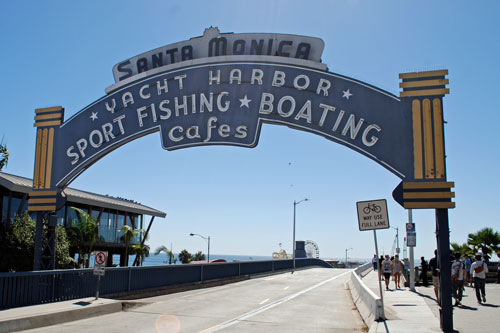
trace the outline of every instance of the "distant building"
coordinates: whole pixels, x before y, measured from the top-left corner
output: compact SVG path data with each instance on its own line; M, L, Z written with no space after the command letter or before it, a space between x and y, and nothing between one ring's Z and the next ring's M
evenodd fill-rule
M124 225L128 225L135 229L144 229L146 223L145 219L146 215L151 217L147 229L151 227L154 217L165 217L166 213L143 205L130 200L78 190L68 187L63 191L67 198L67 202L63 208L57 211L58 224L68 228L77 217L76 211L70 207L76 207L88 213L94 218L99 218L98 240L93 249L108 251L108 266L113 264L112 260L113 254L120 254L120 266L126 265L125 250L125 243L121 236L121 229ZM29 194L32 190L32 179L0 172L0 223L8 225L13 221L16 214L20 215L27 210ZM133 240L131 245L140 243L143 234L141 233ZM35 213L31 212L31 217L36 218ZM74 249L70 249L71 255L74 255Z

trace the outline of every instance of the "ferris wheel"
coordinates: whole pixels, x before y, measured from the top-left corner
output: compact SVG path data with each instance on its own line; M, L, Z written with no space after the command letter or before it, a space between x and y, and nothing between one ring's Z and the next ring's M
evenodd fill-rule
M319 259L319 248L317 244L314 241L310 240L306 240L305 243L305 247L306 257L309 258L315 258Z

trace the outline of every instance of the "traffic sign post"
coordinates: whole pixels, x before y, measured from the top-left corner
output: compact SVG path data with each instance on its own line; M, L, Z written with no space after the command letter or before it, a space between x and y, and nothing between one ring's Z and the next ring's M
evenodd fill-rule
M100 282L101 276L105 276L105 269L108 255L108 251L97 251L95 257L94 270L92 274L97 275L96 294L96 301L99 297Z
M377 257L378 275L379 290L382 308L381 311L381 318L385 320L385 315L383 297L383 293L381 281L381 270L380 261L378 260L379 256L376 232L377 229L387 229L390 227L389 222L387 208L387 204L385 199L379 199L381 200L362 201L356 203L357 208L359 231L373 230L376 256Z
M412 214L412 209L408 209L408 223L406 223L407 239L407 246L409 247L410 261L409 287L411 291L416 291L415 288L415 275L414 254L414 248L416 245L416 236L409 240L410 233L415 233L415 224L413 223ZM414 244L413 246L410 244Z

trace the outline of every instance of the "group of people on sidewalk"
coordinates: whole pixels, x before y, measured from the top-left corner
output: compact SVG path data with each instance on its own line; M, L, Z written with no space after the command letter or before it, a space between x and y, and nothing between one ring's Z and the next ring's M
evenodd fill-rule
M454 305L457 306L461 305L463 294L465 287L474 287L478 304L486 303L485 281L486 283L486 273L488 273L488 266L481 253L477 253L474 257L476 261L472 261L470 257L466 254L463 261L459 252L456 252L453 256L451 264L451 280L452 294L455 301ZM385 259L381 256L379 260L375 254L372 260L373 270L377 270L377 265L380 265L381 271L381 275L385 281L386 290L389 290L389 283L392 275L396 290L400 288L401 275L405 269L403 262L399 260L397 253L393 258L389 258L389 255L385 255ZM427 263L424 257L421 257L421 262L422 270L420 276L424 286L428 286L427 275L428 270L432 270L432 276L436 301L440 304L439 293L439 262L437 256L437 250L435 250L433 258ZM497 283L500 283L500 259L499 261Z
M397 253L393 258L389 258L389 255L385 255L385 259L381 256L380 260L374 255L372 262L375 271L377 268L377 264L379 264L381 268L381 274L384 280L385 280L386 290L389 290L389 282L392 275L395 286L395 289L400 289L401 274L402 274L405 268L404 264L399 260L399 256Z
M453 255L453 260L451 264L451 278L452 294L455 301L454 305L457 306L461 305L464 290L466 286L474 287L477 300L479 304L486 302L485 284L488 267L486 263L484 262L480 253L475 254L475 259L474 263L469 256L465 255L464 261L461 260L461 254L457 252ZM437 250L434 251L435 256L430 260L428 266L423 256L421 259L422 263L422 271L421 276L424 286L427 286L427 271L428 269L432 270L433 284L437 302L440 303L439 294L439 263L437 259Z

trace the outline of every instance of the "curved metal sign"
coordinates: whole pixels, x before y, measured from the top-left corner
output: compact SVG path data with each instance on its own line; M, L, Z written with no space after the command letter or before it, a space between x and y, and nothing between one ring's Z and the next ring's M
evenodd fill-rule
M447 93L445 71L400 74L402 91L399 98L387 92L357 80L329 72L320 61L323 43L311 37L271 34L227 34L217 37L215 29L208 29L203 37L157 49L118 64L114 69L115 75L118 68L129 68L122 64L136 64L133 75L107 89L110 93L63 122L63 109L59 108L36 109L37 145L34 181L34 190L58 191L66 186L84 170L108 153L126 143L142 136L159 131L163 148L168 150L207 145L257 146L262 123L283 125L317 134L348 147L372 159L405 181L446 181L442 112L442 97ZM202 59L192 59L150 68L153 57L187 45ZM278 48L274 55L256 55L256 47L261 44ZM30 200L30 209L35 210L49 207L43 202L37 207L37 200ZM403 189L410 197L416 195L410 186ZM219 54L212 50L217 40L227 40L216 48ZM142 72L136 68L142 63L146 64ZM204 46L213 52L202 52Z
M411 113L402 112L399 99L388 93L354 80L330 73L283 65L249 63L202 66L167 73L139 82L99 100L66 121L60 128L60 135L65 139L57 141L55 145L57 170L54 176L58 186L65 183L81 170L110 151L131 140L159 130L163 148L170 150L195 146L219 144L252 147L257 145L262 122L280 124L318 134L347 146L375 160L402 178L411 171L412 154L407 148L412 143L411 122Z

